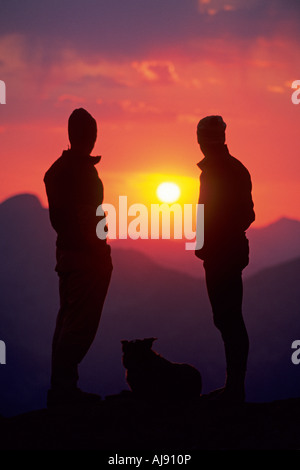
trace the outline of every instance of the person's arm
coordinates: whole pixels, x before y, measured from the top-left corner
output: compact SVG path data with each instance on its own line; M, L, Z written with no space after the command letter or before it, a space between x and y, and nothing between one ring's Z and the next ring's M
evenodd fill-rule
M206 194L205 187L205 179L203 175L203 173L201 173L200 178L200 188L199 193L198 204L204 204L205 198L206 197L205 192ZM195 256L200 259L203 260L204 258L204 244L203 247L195 250ZM205 205L204 207L204 212L205 210Z
M238 207L237 205L238 213L238 218L240 222L241 228L244 231L246 231L255 219L254 205L252 197L252 184L250 174L247 172L244 177L240 189L239 194Z
M100 220L96 213L97 207L103 203L103 193L104 191L102 182L99 178L95 169L94 169L86 174L86 178L82 179L81 184L81 197L76 206L76 217L78 228L78 233L82 241L86 248L96 248L99 244L99 240L96 233L96 227Z

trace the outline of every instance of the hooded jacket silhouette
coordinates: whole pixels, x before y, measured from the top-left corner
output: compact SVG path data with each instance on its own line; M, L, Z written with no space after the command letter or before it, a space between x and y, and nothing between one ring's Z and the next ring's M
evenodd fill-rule
M103 185L94 166L100 161L100 157L91 157L90 153L94 146L97 135L96 120L85 110L81 108L73 111L69 119L69 136L71 148L63 152L46 173L44 179L49 205L50 222L57 233L56 252L56 268L59 278L60 307L57 317L52 346L51 388L48 392L48 406L95 401L99 399L98 395L82 392L77 386L78 378L78 366L90 348L97 331L112 272L112 264L109 245L103 240L97 238L96 226L100 219L96 215L97 207L103 203Z
M206 157L197 164L201 170L199 204L204 204L204 243L203 248L197 251L197 256L204 260L226 261L230 265L239 265L243 269L248 263L249 247L245 232L255 219L254 206L251 193L252 189L251 177L245 166L238 160L229 154L228 147L224 144L223 148L217 150L214 157Z
M226 125L221 116L207 116L198 122L197 131L197 139L205 158L197 164L201 170L199 203L204 205L204 242L203 247L195 252L196 256L203 260L207 290L212 309L214 323L220 332L224 343L226 363L226 377L225 386L209 394L209 398L233 401L245 401L245 383L249 346L249 340L242 313L242 299L243 295L242 272L249 262L249 246L245 232L255 218L254 207L251 193L252 189L251 177L248 171L240 161L231 156L225 143L225 133Z

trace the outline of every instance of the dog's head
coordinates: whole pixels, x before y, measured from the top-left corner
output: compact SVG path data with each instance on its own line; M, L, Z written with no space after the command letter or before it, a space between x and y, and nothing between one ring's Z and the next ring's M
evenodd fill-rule
M143 363L143 361L149 354L151 350L153 343L157 338L153 338L138 339L129 341L127 340L121 340L123 355L123 364L125 368L129 368L138 366Z

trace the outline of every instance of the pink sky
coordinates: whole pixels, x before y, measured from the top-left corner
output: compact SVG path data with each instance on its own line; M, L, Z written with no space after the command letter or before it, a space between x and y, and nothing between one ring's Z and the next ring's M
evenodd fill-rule
M45 2L30 13L30 7L38 4L32 0L15 10L7 5L0 23L0 79L6 82L6 105L0 105L1 178L0 201L18 193L26 192L35 193L46 206L43 177L45 171L67 146L67 118L75 107L85 107L98 121L100 135L93 153L103 155L98 169L105 186L105 202L116 204L119 195L127 195L130 203L157 203L155 192L158 182L174 179L181 187L183 195L181 201L187 203L197 203L199 170L195 165L202 157L197 145L195 131L198 120L209 114L221 114L227 124L227 141L231 154L242 161L251 172L257 225L264 225L282 216L300 219L299 198L300 152L299 126L300 106L292 103L291 83L300 78L298 63L299 39L298 29L300 12L294 1L287 7L284 1L265 2L264 7L258 2L233 1L228 3L215 0L183 2L175 0L171 9L169 0L158 11L151 5L141 9L136 1L129 0L132 10L121 11L121 2L114 0L109 5L101 1L91 17L83 13L92 2L75 2L66 28L62 16L57 16L58 3ZM99 32L94 30L99 19ZM62 9L71 3L66 1Z

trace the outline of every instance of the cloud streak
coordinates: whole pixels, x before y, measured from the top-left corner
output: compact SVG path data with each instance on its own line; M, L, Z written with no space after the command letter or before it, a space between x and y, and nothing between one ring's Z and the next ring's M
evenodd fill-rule
M299 22L300 18L300 6L298 0L267 0L263 2L256 0L228 0L228 2L221 0L184 1L180 0L149 1L131 0L96 0L80 0L48 1L28 0L22 3L22 9L18 0L11 0L1 5L0 35L19 34L26 36L29 46L33 50L39 46L47 61L55 60L61 49L75 49L79 52L121 61L133 56L137 60L143 59L153 50L159 51L163 43L165 47L180 47L194 39L205 40L228 37L239 40L244 39L252 40L259 37L271 38L276 35L294 36L295 40L300 38Z
M293 180L300 169L297 154L299 109L292 104L290 84L300 78L297 74L300 14L299 1L268 0L262 1L230 0L226 1L170 0L103 0L25 1L9 0L1 5L0 30L0 77L7 85L7 104L1 107L0 127L2 151L7 155L2 169L5 181L5 191L11 193L26 190L42 192L42 171L67 145L66 121L74 107L85 106L100 122L101 138L98 151L110 157L101 161L101 169L111 174L136 171L146 173L154 168L158 173L171 171L195 177L195 163L199 157L195 136L195 125L205 114L223 114L228 126L229 142L253 172L256 187L274 187L273 207L262 207L266 198L262 196L256 213L275 214L277 205L282 208L282 195L276 195L276 184ZM282 167L282 153L290 155L290 164ZM294 206L291 216L299 212L295 202L287 200L286 206ZM28 188L20 184L25 180ZM11 178L17 171L20 176Z

